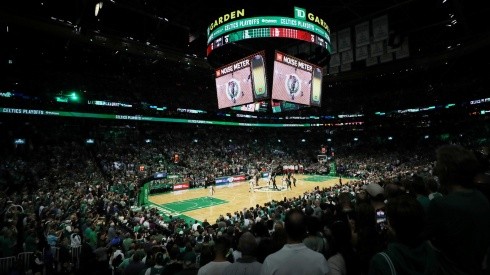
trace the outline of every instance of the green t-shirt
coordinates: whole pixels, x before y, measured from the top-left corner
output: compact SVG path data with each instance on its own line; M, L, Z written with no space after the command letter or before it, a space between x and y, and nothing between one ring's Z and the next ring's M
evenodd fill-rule
M36 250L36 246L37 246L36 242L36 238L32 234L28 234L25 239L25 248L26 252L35 252Z
M123 246L125 251L128 251L130 248L133 242L133 239L131 238L125 238L123 241Z
M477 268L481 263L490 244L490 203L486 197L479 191L475 190L467 191L454 192L442 197L431 200L428 210L427 219L427 235L434 246L438 249L459 268L471 274L478 274Z
M0 240L0 245L3 256L3 257L7 257L14 256L14 248L15 240L11 238L7 238L3 237Z
M437 265L436 254L430 245L426 241L418 246L411 248L399 243L391 243L388 245L388 249L381 253L378 253L373 256L370 262L369 269L369 275L381 275L385 274L387 275L392 274L392 268L395 270L396 274L405 274L409 275L422 274L436 274L437 270Z
M88 241L88 242L92 248L95 248L97 244L97 235L95 231L93 231L89 226L85 231L84 233L85 237Z

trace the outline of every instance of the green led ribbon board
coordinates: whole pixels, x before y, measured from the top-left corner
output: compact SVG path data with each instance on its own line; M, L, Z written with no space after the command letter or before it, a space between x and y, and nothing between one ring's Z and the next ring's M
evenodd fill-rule
M326 40L322 37L311 33L307 31L289 28L251 28L253 29L242 30L227 34L217 38L209 44L206 51L208 55L214 50L227 44L243 40L257 38L286 38L295 39L317 44L325 48L330 52L331 50L331 46L329 40Z
M328 32L325 29L310 22L298 19L286 17L274 16L263 16L261 17L255 17L236 20L218 27L208 34L207 43L209 44L215 39L222 35L244 29L253 28L276 27L280 27L293 28L302 30L316 34L322 38L329 42L330 40Z

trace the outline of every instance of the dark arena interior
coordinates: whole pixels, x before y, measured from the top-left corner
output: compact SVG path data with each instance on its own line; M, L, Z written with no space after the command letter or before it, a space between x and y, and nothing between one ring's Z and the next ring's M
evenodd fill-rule
M234 1L84 0L0 0L0 274L108 274L112 275L149 274L326 274L335 275L410 274L490 274L490 25L487 20L490 9L483 1L429 0Z

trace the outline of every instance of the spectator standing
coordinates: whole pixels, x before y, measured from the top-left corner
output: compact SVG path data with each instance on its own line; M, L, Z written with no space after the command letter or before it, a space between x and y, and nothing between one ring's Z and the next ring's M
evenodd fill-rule
M426 183L425 179L418 175L414 175L413 178L412 184L412 188L416 197L417 201L421 204L425 212L427 210L430 203L430 200L428 196L427 191Z
M425 223L425 212L422 205L414 198L407 195L401 195L390 200L386 206L386 211L389 233L394 236L395 241L388 244L388 248L382 252L378 253L372 258L369 269L369 274L376 275L405 274L437 274L436 254L429 243L421 238Z
M479 191L475 189L473 183L479 169L479 162L472 152L458 145L444 145L436 150L437 163L434 172L438 177L442 189L447 193L444 197L433 199L428 207L428 218L427 235L433 246L441 253L437 253L442 268L446 268L446 273L455 272L459 274L480 274L482 267L482 262L490 244L490 204L487 198Z
M261 270L261 275L276 274L282 274L286 275L293 274L329 274L329 268L326 259L322 254L312 250L305 246L302 242L306 234L306 216L301 210L293 209L286 214L285 226L288 242L282 249L266 257Z
M198 275L208 275L221 274L226 267L231 264L227 259L227 254L229 250L230 245L227 239L223 237L220 237L214 241L213 251L215 255L214 260L199 268Z
M145 263L142 262L142 258L143 259L145 255L143 251L137 250L139 251L136 251L132 258L130 262L125 268L123 272L124 275L137 275L141 272L146 269Z
M254 236L250 232L246 232L242 234L239 240L238 248L241 252L242 256L233 263L227 266L223 271L222 275L233 275L237 274L250 275L255 275L260 274L262 264L257 261L255 256L257 248L257 243Z

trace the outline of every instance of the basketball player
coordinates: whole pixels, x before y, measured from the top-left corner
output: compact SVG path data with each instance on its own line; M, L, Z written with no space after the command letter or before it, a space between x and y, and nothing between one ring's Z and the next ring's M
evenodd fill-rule
M255 179L254 177L251 177L249 181L250 188L249 192L250 192L254 193Z
M276 173L274 172L273 176L272 174L272 179L273 189L278 189L278 188L276 184Z
M210 197L211 195L210 199L212 199L215 193L215 188L213 184L211 184L210 187Z
M291 189L292 191L291 181L287 176L286 178L285 181L286 179L287 189Z
M293 176L291 176L292 180L294 186L296 187L296 178Z

